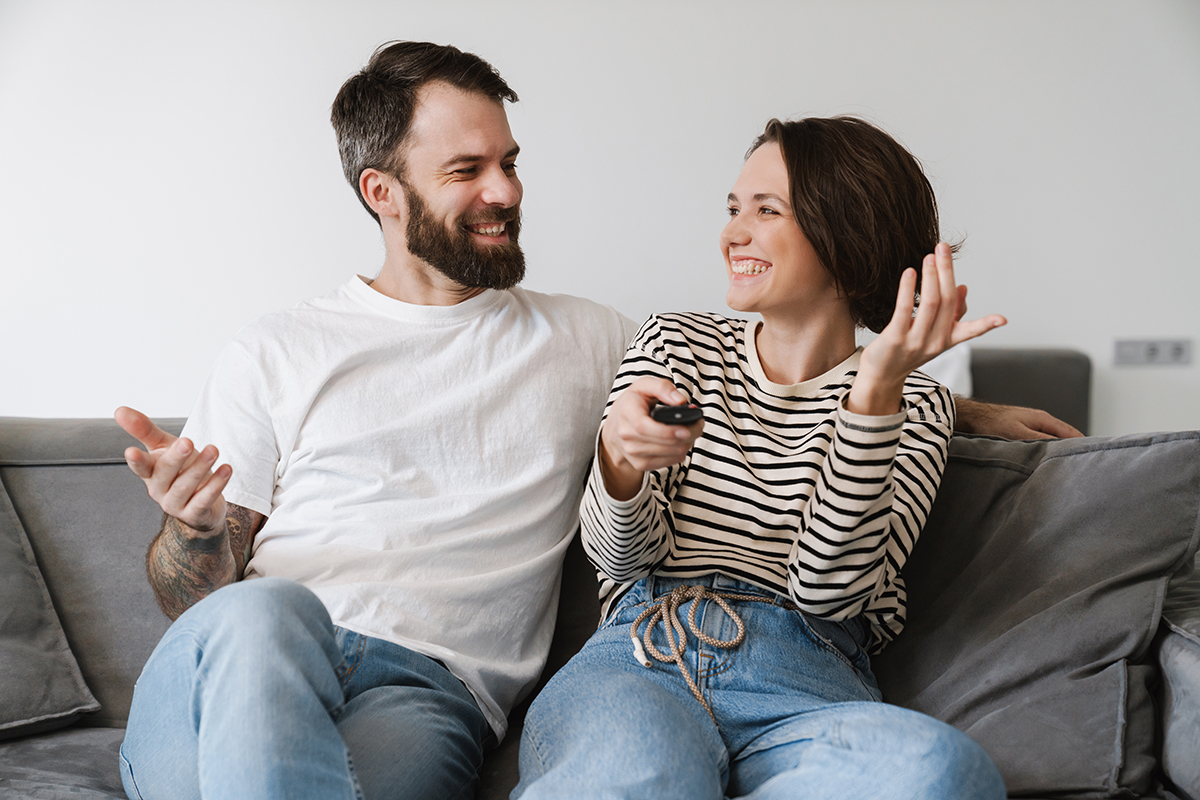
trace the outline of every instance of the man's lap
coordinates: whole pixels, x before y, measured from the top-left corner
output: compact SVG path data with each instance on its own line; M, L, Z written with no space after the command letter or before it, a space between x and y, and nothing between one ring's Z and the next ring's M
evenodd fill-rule
M182 615L160 642L139 680L122 757L144 796L159 796L157 785L171 778L171 796L188 797L181 784L192 786L197 797L202 776L217 760L254 775L305 752L330 775L340 771L351 785L356 777L367 797L471 797L490 728L467 688L439 663L402 646L335 627L315 595L296 584L275 579L255 579L221 589ZM244 729L248 736L240 742L231 731Z

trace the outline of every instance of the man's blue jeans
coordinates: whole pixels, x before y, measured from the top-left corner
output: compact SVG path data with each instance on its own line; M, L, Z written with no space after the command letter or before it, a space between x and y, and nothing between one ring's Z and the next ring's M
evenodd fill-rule
M130 798L289 798L334 798L380 800L387 798L473 798L489 726L468 689L438 662L397 645L334 627L323 605L311 592L294 583L269 577L226 586L187 611L172 625L148 661L136 687L121 756L122 781Z
M545 687L528 711L520 748L521 782L512 796L524 800L551 798L648 798L681 800L839 798L936 798L1004 800L1006 794L1001 775L981 748L963 733L930 717L882 703L864 648L868 636L859 620L837 623L806 617L785 599L720 574L684 581L647 578L630 589L590 641ZM636 660L630 636L631 624L648 605L681 584L705 584L711 591L758 595L772 602L728 601L745 623L746 639L735 649L721 649L698 641L689 630L684 663L714 716L696 699L676 666L653 661L649 669ZM736 634L735 624L715 601L689 600L679 611L683 619L695 603L697 628L717 640L728 641ZM661 652L668 648L662 623L657 624L652 641Z

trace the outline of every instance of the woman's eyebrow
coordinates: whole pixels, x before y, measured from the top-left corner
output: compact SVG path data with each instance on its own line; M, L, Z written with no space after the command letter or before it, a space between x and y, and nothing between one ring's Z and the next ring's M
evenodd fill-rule
M755 202L772 201L778 203L790 208L790 205L786 199L773 193L757 193L750 198ZM737 196L732 192L727 195L727 202L738 202Z

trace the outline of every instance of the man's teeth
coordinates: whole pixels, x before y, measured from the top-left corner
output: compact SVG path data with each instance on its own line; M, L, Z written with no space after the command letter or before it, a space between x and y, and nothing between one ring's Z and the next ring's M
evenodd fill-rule
M478 234L490 236L498 236L504 233L506 227L503 223L489 226L476 226L471 228L472 231Z
M736 261L731 263L732 271L737 274L750 275L761 274L771 267L769 265L752 261Z

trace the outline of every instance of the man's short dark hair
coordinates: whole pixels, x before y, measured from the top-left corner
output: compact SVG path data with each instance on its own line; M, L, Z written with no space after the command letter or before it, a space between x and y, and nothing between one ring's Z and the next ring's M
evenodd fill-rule
M848 303L855 324L879 333L886 326L894 313L900 278L905 268L916 267L919 281L924 255L932 253L940 239L936 198L918 160L883 130L862 119L846 116L783 121L772 119L747 153L747 157L765 142L779 143L788 173L791 206L796 221Z
M490 64L476 55L464 52L452 46L421 42L397 41L380 45L364 68L342 86L332 106L331 120L336 133L345 176L368 212L379 222L378 215L367 205L359 187L359 177L364 170L373 168L403 179L404 163L402 147L410 131L419 88L432 81L443 81L463 90L481 94L498 101L517 102L518 96Z

